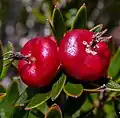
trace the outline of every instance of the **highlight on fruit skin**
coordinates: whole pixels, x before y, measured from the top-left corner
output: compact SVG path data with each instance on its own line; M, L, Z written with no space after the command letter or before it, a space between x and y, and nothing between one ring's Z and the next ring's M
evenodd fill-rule
M106 43L110 38L111 40L111 36L109 37L103 37L103 35L107 30L97 33L96 34L88 30L80 29L74 29L76 30L69 31L66 33L60 43L59 50L59 56L61 63L62 67L67 74L79 80L92 81L100 79L101 77L105 77L109 64L111 56L110 50L109 49Z
M39 87L43 87L49 85L51 83L55 76L59 66L58 53L58 49L57 44L54 38L55 37L50 36L48 37L36 37L27 42L23 48L21 49L20 53L26 57L28 58L24 59L18 60L18 70L21 77L21 78L25 84L31 87L35 87L35 88Z

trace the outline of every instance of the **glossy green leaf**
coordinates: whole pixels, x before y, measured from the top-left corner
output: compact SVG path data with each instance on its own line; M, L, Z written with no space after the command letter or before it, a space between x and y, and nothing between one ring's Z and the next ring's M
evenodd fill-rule
M5 77L9 67L10 67L10 66L9 62L10 64L10 60L3 60L3 68L0 76L0 79L3 79ZM5 49L4 48L4 53L11 51L13 51L14 50L12 45L9 41L8 43ZM6 54L5 58L8 58L9 56L9 54ZM8 64L7 66L4 66L4 65Z
M24 106L24 104L29 102L32 97L36 94L37 94L38 90L39 89L35 89L28 87L21 93L21 94L15 104L15 106Z
M48 107L46 103L43 104L39 106L34 109L30 110L28 114L28 118L37 118L35 117L40 118L44 118L44 113L45 115L48 111Z
M37 107L37 108L41 113L46 114L48 111L48 106L46 102L44 103Z
M63 88L66 81L66 76L63 74L56 83L52 86L51 97L52 101L54 101L60 94Z
M32 9L33 16L34 15L35 15L37 20L41 23L43 23L44 24L46 20L45 16L42 14L36 9Z
M103 108L105 113L106 113L106 118L118 118L114 108L114 104L113 101L109 101L111 102L106 103Z
M101 31L103 27L103 24L100 24L96 26L91 29L90 31L96 33Z
M113 81L109 81L106 85L106 89L108 90L115 91L120 91L120 84L117 83Z
M53 11L52 18L53 27L55 31L55 34L54 34L56 38L58 41L59 43L60 41L61 40L63 36L66 31L66 27L61 11L60 13L59 7L58 9L56 5Z
M38 107L40 105L46 102L51 96L51 92L46 92L48 93L39 93L33 97L29 103L26 107L25 109L27 110Z
M118 48L118 49L114 56L111 60L108 70L108 76L113 77L113 79L116 77L120 70L120 48Z
M86 28L87 19L87 16L86 7L84 3L80 8L77 13L74 21L71 27L71 31L73 29L81 29L79 28L84 29Z
M83 90L83 86L80 84L74 84L70 82L67 82L65 86L64 87L64 92L69 96L77 98L78 97L82 94Z
M0 75L1 75L3 67L3 46L1 40L0 41Z
M45 118L63 118L62 115L62 113L60 107L57 105L56 104L52 105L49 109L48 112L45 116Z
M13 81L12 85L11 83L11 86L8 91L6 96L0 104L0 112L3 112L6 118L8 118L12 117L13 114L15 110L15 108L14 104L17 99L18 99L19 95L18 85L16 81Z

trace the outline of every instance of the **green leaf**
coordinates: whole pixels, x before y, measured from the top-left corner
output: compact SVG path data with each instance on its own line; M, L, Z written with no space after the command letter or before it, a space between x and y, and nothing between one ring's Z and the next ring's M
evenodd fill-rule
M75 113L76 113L77 110L80 110L81 106L85 104L84 103L86 99L87 98L85 93L81 93L83 94L81 96L77 98L71 97L68 96L68 98L64 104L64 113L69 116L71 116Z
M17 99L18 99L19 95L18 85L16 81L13 81L10 88L9 89L6 96L0 104L0 112L3 112L5 117L8 118L12 117L13 114L15 110L15 108L14 104Z
M3 46L1 40L0 41L0 75L1 75L3 67Z
M83 86L80 84L74 84L69 82L68 81L64 87L64 92L69 96L77 98L78 97L82 94L83 90Z
M21 94L15 104L15 106L24 106L25 103L28 103L33 96L38 93L38 89L34 89L34 88L27 87Z
M53 27L55 31L55 34L54 34L56 38L58 41L59 43L60 41L61 40L63 36L66 31L66 27L62 14L58 8L57 7L56 5L53 11L52 18Z
M66 76L63 74L56 83L52 86L51 97L52 101L54 101L60 94L63 88L66 81Z
M45 118L63 118L62 115L62 113L60 107L56 104L52 105L49 109L48 112L45 116Z
M71 27L71 30L75 29L79 29L80 28L85 29L87 21L87 16L86 7L84 3L80 8L77 13L74 21Z
M6 93L6 90L3 85L0 84L0 93Z
M116 77L120 70L120 65L119 67L120 61L120 48L118 48L117 51L114 56L111 60L108 70L108 76L113 77L113 79Z
M106 114L104 110L102 109L104 108L99 107L96 109L94 109L94 116L92 117L99 118L104 118L105 117L106 118ZM115 118L115 117L114 116L114 118Z
M115 91L120 91L120 85L117 83L113 81L109 81L106 85L106 89L108 90Z
M88 96L87 96L89 101L93 104L100 103L99 102L99 93L89 93ZM97 103L95 103L95 102L96 102Z
M91 29L90 31L96 33L101 31L103 27L103 24L100 24L96 26Z
M48 93L39 93L33 97L26 107L25 109L27 110L35 108L44 103L51 97L51 92L46 92Z
M114 105L113 101L111 101L105 104L104 105L103 110L104 108L104 112L106 113L106 118L118 118L115 111L114 106Z
M21 107L16 107L15 111L12 117L13 118L23 118L25 115L27 111L23 109L25 108Z
M6 66L4 66L5 65L11 62L9 61L11 60L3 60L3 66L2 73L1 71L0 79L3 79L5 77L8 70L10 66L10 64ZM4 51L4 53L11 51L13 51L13 47L11 43L9 41ZM8 58L9 56L9 54L7 54L6 53L5 58Z

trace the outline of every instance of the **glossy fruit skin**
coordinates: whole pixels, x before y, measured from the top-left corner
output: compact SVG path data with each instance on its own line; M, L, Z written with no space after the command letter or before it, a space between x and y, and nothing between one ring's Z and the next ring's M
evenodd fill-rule
M22 79L25 84L31 87L35 87L35 88L39 87L43 87L49 85L53 79L56 74L57 71L59 66L58 53L57 45L55 39L51 36L47 37L38 37L34 38L27 42L23 48L21 50L21 54L23 54L25 56L30 55L30 61L23 60L19 60L18 63L18 70L20 75Z
M59 50L59 56L61 63L62 66L66 73L71 76L79 80L83 80L88 81L98 80L101 77L106 76L106 72L110 61L110 57L111 57L110 51L106 43L104 42L100 42L95 45L98 45L94 48L91 48L90 51L86 49L88 49L86 45L84 43L90 44L91 41L92 43L92 38L94 34L95 33L88 31L90 30L77 29L67 32L63 38L60 43ZM89 53L91 52L89 51L94 52L93 53Z

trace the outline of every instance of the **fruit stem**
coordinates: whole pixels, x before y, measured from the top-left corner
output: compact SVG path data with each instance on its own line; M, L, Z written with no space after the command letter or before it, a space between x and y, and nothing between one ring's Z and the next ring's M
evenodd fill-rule
M107 29L104 30L93 35L92 40L91 44L90 42L90 47L92 48L98 43L102 41L106 42L107 41L113 37L111 36L107 37L103 37L101 36L107 32Z
M9 63L3 66L6 66L12 63L13 61L18 60L24 60L28 62L34 62L36 59L33 57L31 57L31 54L26 55L26 56L22 54L19 53L21 52L15 52L15 53L11 51L9 52L8 52L2 55L5 56L8 54L9 54L9 57L5 58L3 58L3 60L7 60L11 59L10 63Z
M95 89L82 89L86 92L96 93L106 90L106 86L104 85L102 86L101 86Z

